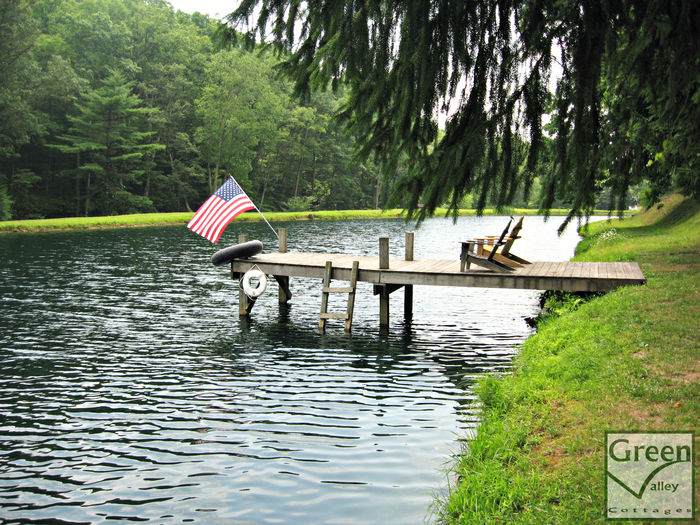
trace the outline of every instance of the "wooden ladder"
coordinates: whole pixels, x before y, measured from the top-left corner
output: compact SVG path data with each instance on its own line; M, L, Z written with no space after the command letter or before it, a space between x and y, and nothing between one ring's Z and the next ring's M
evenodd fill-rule
M319 322L319 330L323 333L325 330L326 320L331 319L341 319L345 320L345 332L349 333L351 330L358 273L359 261L353 261L351 273L350 286L346 287L331 287L332 261L326 261L322 292L321 308ZM327 313L329 293L348 293L348 298L347 309L346 313Z

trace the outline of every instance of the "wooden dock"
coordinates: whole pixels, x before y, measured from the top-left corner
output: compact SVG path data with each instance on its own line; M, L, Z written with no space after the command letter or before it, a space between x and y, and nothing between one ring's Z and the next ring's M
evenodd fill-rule
M353 261L359 261L358 281L372 283L376 285L419 285L578 291L608 291L622 286L644 284L645 279L637 263L625 262L535 262L509 272L498 273L473 267L465 272L459 270L459 260L421 260L407 261L400 259L390 259L389 268L380 269L378 257L341 254L295 253L264 253L248 259L238 259L233 262L233 272L243 273L255 265L267 274L277 276L317 278L323 278L326 260L332 262L332 279L349 281Z
M404 315L408 320L412 315L412 298L414 285L576 291L596 292L612 290L621 286L644 284L646 281L637 263L627 262L535 262L510 271L498 272L475 267L460 272L460 260L413 260L413 233L406 233L405 257L401 258L389 258L389 238L379 238L379 256L364 256L340 254L287 252L286 231L280 230L280 252L261 254L245 259L234 259L231 263L231 276L237 279L253 267L276 279L279 284L279 303L285 303L291 299L289 284L290 277L316 278L324 280L323 294L327 293L330 280L353 281L352 263L357 260L358 266L355 281L373 283L374 294L380 296L380 326L389 325L389 294L403 287L405 291ZM239 314L248 316L254 303L241 289L239 296ZM343 314L327 314L322 306L320 328L324 327L323 317L341 319ZM349 303L346 331L352 322L352 308ZM247 236L241 236L239 242L247 241ZM347 288L341 288L344 292L349 293ZM354 283L352 293L354 300Z

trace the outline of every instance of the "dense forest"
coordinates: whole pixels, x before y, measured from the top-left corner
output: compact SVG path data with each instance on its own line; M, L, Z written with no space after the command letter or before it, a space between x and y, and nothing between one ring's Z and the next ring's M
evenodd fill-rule
M194 210L231 174L262 210L366 209L384 206L408 168L405 155L391 171L381 171L370 156L357 156L358 133L343 127L335 117L350 96L343 88L315 91L303 100L294 96L292 82L278 74L279 57L258 47L236 45L235 39L222 38L222 25L205 15L176 12L166 0L4 0L0 5L0 220ZM521 190L510 196L510 205L536 207L545 172L551 171L554 145L544 136L542 152L527 198ZM524 147L513 149L514 164L525 163ZM459 200L464 208L477 203L472 192ZM609 188L601 188L600 207L608 205ZM567 205L569 201L562 194L550 205ZM497 193L481 202L499 202Z
M8 0L0 11L0 219L95 215L196 209L230 173L262 210L280 210L370 208L384 205L385 195L375 166L355 160L353 138L332 119L343 93L319 93L303 105L293 100L289 84L275 73L275 60L270 54L215 45L218 22L204 15L176 12L163 0Z

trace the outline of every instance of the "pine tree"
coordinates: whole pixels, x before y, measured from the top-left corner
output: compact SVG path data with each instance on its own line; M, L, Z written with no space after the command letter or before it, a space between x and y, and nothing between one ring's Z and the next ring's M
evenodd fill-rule
M132 83L126 81L124 75L113 70L99 88L86 94L83 101L76 104L76 115L69 117L71 125L67 134L59 138L65 143L53 146L61 151L75 155L77 167L73 171L76 178L76 187L84 186L82 202L85 215L96 213L110 214L149 210L153 206L147 197L135 194L143 176L150 167L150 157L153 152L164 149L163 145L147 141L155 133L146 130L146 118L152 110L140 106L141 100L132 93ZM80 193L78 189L76 198L80 200Z
M284 58L283 69L294 81L297 95L306 96L311 89L348 83L351 95L341 117L360 140L362 154L375 156L386 173L393 173L403 158L409 166L396 191L412 213L422 219L446 202L454 212L465 195L476 192L480 209L489 201L502 205L511 201L520 187L526 201L536 175L543 177L541 206L548 210L556 198L567 200L573 209L567 220L592 210L601 184L613 187L620 200L633 179L644 177L667 188L671 171L679 173L674 182L688 193L698 195L699 126L700 4L695 0L582 0L498 0L319 1L303 6L292 0L245 0L227 19L232 26L247 24L246 42L252 46L257 39L271 41ZM664 159L663 170L647 170L630 176L631 164L613 162L615 151L626 143L645 160ZM555 141L555 158L550 173L537 173L538 159L546 137L542 119L547 112L551 115L551 128ZM437 114L456 103L442 138L438 138ZM609 126L638 130L644 124L646 134L625 135L612 142ZM560 69L554 93L548 87ZM527 152L521 155L522 138L527 140Z

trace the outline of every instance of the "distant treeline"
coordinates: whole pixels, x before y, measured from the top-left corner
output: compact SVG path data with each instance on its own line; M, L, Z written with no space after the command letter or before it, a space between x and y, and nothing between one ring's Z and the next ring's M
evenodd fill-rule
M184 211L196 208L229 174L234 176L262 210L337 209L373 208L385 204L377 168L354 159L354 139L330 118L342 102L342 93L323 93L300 105L292 99L289 84L276 75L274 58L269 54L215 46L217 22L203 15L175 12L167 2L159 0L9 0L0 27L0 219L101 215L157 211Z
M278 76L272 54L216 45L218 22L204 15L176 12L165 0L5 0L0 19L0 220L195 210L228 175L233 175L262 211L286 211L378 208L386 204L397 176L384 178L371 160L360 160L355 154L355 138L332 118L344 102L343 91L317 93L303 103L293 98L290 84ZM516 197L512 204L523 208L533 204ZM472 206L468 195L463 207Z

